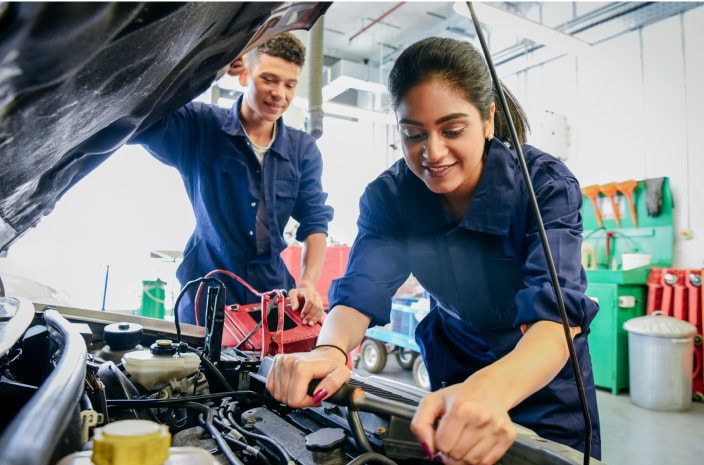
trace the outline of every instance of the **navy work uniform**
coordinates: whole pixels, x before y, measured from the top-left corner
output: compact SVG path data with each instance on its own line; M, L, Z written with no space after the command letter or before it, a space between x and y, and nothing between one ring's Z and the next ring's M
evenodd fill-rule
M282 233L291 216L299 223L295 238L302 242L313 233L326 233L333 216L333 207L326 205L327 195L322 189L321 178L323 164L321 154L312 136L284 125L282 117L277 120L275 138L261 165L239 120L240 97L230 109L197 102L189 103L142 133L130 142L140 144L160 161L179 170L195 214L196 227L185 248L183 261L176 272L182 286L215 270L226 270L237 275L260 292L295 288L296 284L280 255L287 245ZM227 289L227 304L245 304L259 302L260 298L233 279L224 274L217 274L216 278L225 282ZM179 317L182 322L195 323L194 305L196 286L179 303ZM268 228L268 236L261 237L258 251L257 228L261 235L262 227ZM204 291L200 300L200 321L203 325ZM261 248L262 240L269 241L268 247ZM263 210L259 204L263 201L267 207Z
M458 224L443 212L440 195L434 193L400 160L369 184L360 202L357 237L351 250L346 275L332 283L329 292L330 307L340 304L359 310L372 318L371 326L389 323L392 296L411 272L431 297L431 311L416 328L416 338L427 366L432 390L463 381L471 374L510 352L522 336L521 326L542 320L561 321L541 242L516 154L495 138L491 143L482 174L466 213ZM600 438L596 396L587 339L590 324L597 312L599 305L585 295L586 275L581 265L582 222L581 217L582 196L578 182L565 165L553 157L527 145L523 149L558 273L570 326L582 328L574 343L586 390L593 430L591 456L600 457ZM569 361L554 380L510 411L512 420L533 430L543 437L583 451L585 446L583 415L572 367Z

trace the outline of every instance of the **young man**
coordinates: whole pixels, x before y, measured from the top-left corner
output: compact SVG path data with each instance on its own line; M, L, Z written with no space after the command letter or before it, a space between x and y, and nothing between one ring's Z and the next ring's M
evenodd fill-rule
M312 325L323 316L322 299L315 289L321 272L325 253L328 224L333 218L333 208L325 204L328 195L321 189L322 157L311 135L284 125L282 115L292 101L305 56L305 48L294 35L286 33L268 40L250 52L244 63L236 59L227 72L238 78L245 91L230 109L197 102L191 102L140 134L131 142L141 144L160 161L179 170L196 216L196 227L185 248L183 261L176 272L182 286L215 270L225 270L240 277L259 292L287 288L294 309L301 307L303 322ZM295 238L303 243L301 282L296 284L280 255L287 246L282 233L290 217L299 223ZM226 273L220 273L215 276L227 286L226 302L244 304L259 302L260 298ZM182 297L178 310L180 322L203 324L205 293L201 296L197 321L194 304L197 285Z

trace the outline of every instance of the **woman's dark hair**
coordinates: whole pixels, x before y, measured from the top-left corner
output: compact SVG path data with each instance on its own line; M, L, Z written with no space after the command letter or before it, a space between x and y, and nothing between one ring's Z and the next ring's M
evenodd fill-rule
M496 102L494 122L494 134L501 140L512 144L509 125L492 81L490 71L483 56L471 43L447 38L431 37L419 41L406 48L397 59L389 75L388 87L395 110L409 91L417 85L435 78L439 79L458 91L477 107L484 120L489 119L491 103ZM503 90L520 144L525 143L530 128L525 112L513 95L502 85Z

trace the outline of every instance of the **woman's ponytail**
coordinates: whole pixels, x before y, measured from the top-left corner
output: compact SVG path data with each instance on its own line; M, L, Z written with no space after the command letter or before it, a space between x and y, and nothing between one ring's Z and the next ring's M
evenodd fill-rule
M527 135L530 131L529 123L524 110L513 94L503 84L501 85L506 101L518 138L520 145L524 144L527 140ZM513 148L513 142L508 121L495 86L492 91L495 105L494 126L494 135L502 141L507 142Z

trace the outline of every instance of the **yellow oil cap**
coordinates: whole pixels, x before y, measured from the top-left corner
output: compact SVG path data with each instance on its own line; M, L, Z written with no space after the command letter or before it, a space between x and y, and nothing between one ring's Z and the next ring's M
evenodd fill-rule
M111 423L95 430L92 460L95 465L160 465L168 460L171 437L167 427L151 421L143 420L124 420Z

